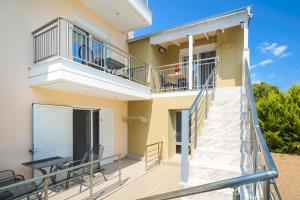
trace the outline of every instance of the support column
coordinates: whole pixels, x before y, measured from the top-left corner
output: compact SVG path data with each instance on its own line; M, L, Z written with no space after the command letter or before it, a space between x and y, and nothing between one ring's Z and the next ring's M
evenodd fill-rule
M244 84L245 80L245 71L246 71L245 67L246 67L244 62L246 58L249 62L249 57L248 40L248 20L245 20L243 24L243 50L244 48L243 55L242 72L242 84Z
M185 183L188 181L189 173L189 111L187 110L183 111L182 112L182 118L181 125L182 129L181 142L182 142L181 147L181 182Z
M188 36L189 40L189 67L188 84L189 82L188 88L189 90L193 89L193 35L190 35Z

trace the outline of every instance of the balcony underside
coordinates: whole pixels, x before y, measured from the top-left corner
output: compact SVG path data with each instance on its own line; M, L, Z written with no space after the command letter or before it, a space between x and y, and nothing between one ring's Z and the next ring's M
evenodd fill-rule
M124 32L131 31L135 29L150 25L152 24L152 15L151 11L147 7L146 1L138 0L125 0L127 1L121 0L81 0L83 3L97 14L105 19L113 25L120 30Z
M150 99L150 88L148 87L131 81L84 65L76 62L59 57L56 57L37 64L30 68L29 73L29 77L30 85L50 89L81 94L125 101L134 100L141 100Z

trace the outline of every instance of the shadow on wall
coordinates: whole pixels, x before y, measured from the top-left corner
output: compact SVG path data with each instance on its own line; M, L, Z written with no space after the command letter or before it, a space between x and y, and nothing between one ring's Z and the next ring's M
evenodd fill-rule
M133 101L128 103L128 116L129 120L128 129L128 154L132 156L143 157L145 152L145 148L148 143L149 138L149 134L150 124L152 112L152 100L147 100L145 101Z

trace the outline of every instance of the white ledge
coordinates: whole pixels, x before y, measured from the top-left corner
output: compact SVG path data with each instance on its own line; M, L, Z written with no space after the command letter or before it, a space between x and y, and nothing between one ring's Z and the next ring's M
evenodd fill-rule
M31 86L36 86L51 89L77 93L86 95L97 96L112 99L125 100L123 101L134 100L143 100L150 99L150 88L146 86L99 70L61 57L57 57L34 65L29 70L29 81Z

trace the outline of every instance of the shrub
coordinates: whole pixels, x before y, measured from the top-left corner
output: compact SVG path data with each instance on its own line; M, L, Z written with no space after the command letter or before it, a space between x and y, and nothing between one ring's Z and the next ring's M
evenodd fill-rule
M262 82L263 83L253 85L253 89L256 102L256 105L259 121L260 126L267 143L271 151L275 152L286 153L293 153L300 154L300 85L298 84L294 85L289 88L287 92L280 92L278 87Z

